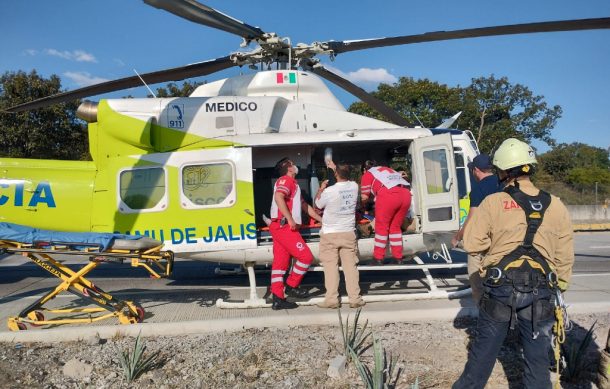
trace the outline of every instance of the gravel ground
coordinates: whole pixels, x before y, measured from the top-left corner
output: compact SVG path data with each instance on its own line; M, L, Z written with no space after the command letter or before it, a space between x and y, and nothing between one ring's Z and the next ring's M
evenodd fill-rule
M146 347L145 355L158 354L160 363L155 369L145 373L130 384L126 382L119 360L120 350L133 349L134 338L90 339L81 341L51 344L35 343L0 343L0 388L30 387L35 388L274 388L352 388L364 387L353 364L349 364L344 374L336 379L327 375L330 361L342 352L340 327L309 326L286 329L265 328L231 333L219 333L185 336L146 338L142 339ZM420 388L448 388L461 372L466 359L468 339L475 325L475 320L466 318L454 322L442 321L423 323L390 323L372 328L386 350L396 358L402 371L397 382L396 388L408 388L418 379ZM600 345L604 345L610 324L610 315L606 313L573 316L574 328L568 336L568 342L578 342L595 321L595 341L584 354L589 366L581 370L577 383L561 382L564 388L593 388ZM523 371L516 342L513 336L504 345L487 388L520 388ZM361 358L368 366L372 366L372 350L368 349Z

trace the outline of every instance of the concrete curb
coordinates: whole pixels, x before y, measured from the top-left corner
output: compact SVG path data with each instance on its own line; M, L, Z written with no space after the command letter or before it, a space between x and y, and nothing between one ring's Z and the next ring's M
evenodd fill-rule
M98 337L104 339L127 336L135 338L139 334L143 337L187 335L222 332L234 332L256 328L284 328L298 326L324 325L338 326L338 315L336 310L327 311L301 313L287 310L285 316L209 320L203 321L170 322L162 323L145 323L119 326L115 325L99 326L13 332L0 332L0 342L20 343L35 342L50 343L72 341L85 341ZM454 320L461 317L475 317L479 314L476 307L456 307L429 309L377 310L372 309L367 310L365 306L361 314L362 323L367 319L372 325L393 322L413 322ZM610 312L610 302L579 303L568 307L568 314L585 314L589 313ZM353 311L342 312L344 321L349 313L353 318Z
M574 223L572 224L573 228L573 231L603 231L610 230L610 223Z

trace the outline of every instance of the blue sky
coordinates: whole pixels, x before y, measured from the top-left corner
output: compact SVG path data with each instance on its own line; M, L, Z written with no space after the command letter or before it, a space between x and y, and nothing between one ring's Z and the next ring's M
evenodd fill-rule
M341 54L333 63L323 57L324 63L339 71L367 90L373 90L379 82L395 82L400 75L429 79L452 86L469 84L472 78L491 75L508 77L511 82L525 85L551 105L561 105L564 113L552 133L559 142L581 142L605 148L610 147L610 30L591 31L552 33L471 39L391 47ZM135 0L76 1L20 0L1 2L0 7L0 72L35 69L44 76L60 75L65 89L74 89L88 84L134 75L133 69L143 73L224 56L239 49L240 37L193 23ZM317 41L361 39L517 23L610 16L610 0L577 1L569 0L514 0L501 2L485 0L441 1L316 1L298 2L209 0L204 3L244 22L292 39L292 43ZM142 87L115 94L96 97L145 96L147 91ZM349 94L331 87L346 107L355 100ZM240 73L237 68L206 77L210 81ZM538 143L541 152L547 148Z

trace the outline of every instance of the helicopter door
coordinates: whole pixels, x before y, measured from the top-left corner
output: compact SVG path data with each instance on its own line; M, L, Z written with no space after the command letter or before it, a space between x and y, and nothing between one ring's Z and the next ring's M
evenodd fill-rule
M178 252L190 252L253 249L257 246L253 190L252 153L249 147L228 147L142 155L136 158L122 157L113 159L111 168L116 186L115 190L106 191L116 193L117 213L105 212L106 222L97 224L109 225L112 230L133 235L144 235L163 241L166 248Z
M180 194L181 210L185 212L185 217L196 218L196 244L180 248L184 251L210 251L244 249L257 247L254 210L252 159L251 148L242 147L240 148L224 148L199 150L175 154L184 154L184 158L178 162L181 189Z
M418 203L422 221L422 232L452 231L459 229L459 212L456 174L451 136L450 134L444 134L415 139L412 145L411 154L414 160L413 171L416 187L415 199Z

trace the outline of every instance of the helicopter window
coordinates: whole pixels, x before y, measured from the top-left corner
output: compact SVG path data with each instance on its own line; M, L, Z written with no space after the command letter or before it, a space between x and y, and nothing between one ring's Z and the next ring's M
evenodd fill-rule
M458 189L458 198L464 198L468 195L467 178L467 172L463 153L460 151L456 151L454 154L455 158L456 171L457 175ZM453 149L458 150L458 148Z
M449 187L447 186L449 175L446 151L443 149L435 149L437 150L424 151L423 155L424 157L424 163L427 188L427 194L445 193L449 191Z
M182 169L182 176L183 206L191 205L202 206L232 205L235 201L234 184L234 174L232 165L229 163L212 163L186 166Z
M129 170L121 172L120 177L120 197L123 204L132 210L137 210L150 209L155 207L159 204L166 194L165 172L163 168L141 168L139 169ZM125 210L122 206L120 210Z

